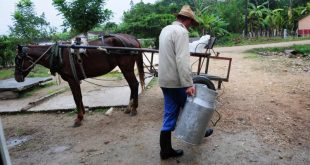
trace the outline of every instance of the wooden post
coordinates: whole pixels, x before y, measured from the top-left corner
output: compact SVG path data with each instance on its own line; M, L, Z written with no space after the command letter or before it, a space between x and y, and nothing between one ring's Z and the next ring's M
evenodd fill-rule
M2 124L0 119L0 145L1 143L0 148L0 164L7 165L11 165L11 162L8 151L6 144L6 140L5 140Z

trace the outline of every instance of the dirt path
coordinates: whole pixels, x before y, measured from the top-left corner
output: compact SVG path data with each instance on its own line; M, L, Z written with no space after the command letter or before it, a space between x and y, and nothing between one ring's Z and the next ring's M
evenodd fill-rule
M310 73L294 69L294 65L287 66L282 63L295 59L285 59L281 57L255 58L256 59L244 58L249 55L240 52L256 46L242 46L244 47L217 48L221 55L233 58L230 82L224 84L223 89L219 91L218 110L223 117L215 128L214 135L206 139L201 146L193 146L187 145L176 139L172 139L175 147L184 149L185 155L180 158L161 161L159 157L159 132L161 125L163 102L162 94L160 88L156 85L140 95L138 116L130 117L122 113L121 109L115 109L112 116L105 116L103 112L88 112L83 126L79 128L71 128L75 115L68 113L64 113L4 115L1 116L7 140L13 137L24 136L28 141L22 144L10 148L10 154L13 164L21 165L40 164L56 165L87 164L92 165L117 164L168 164L196 164L200 165L207 164L264 164L310 164L310 102ZM287 43L281 43L274 46L284 45ZM310 41L301 41L305 43ZM263 47L272 45L268 44Z

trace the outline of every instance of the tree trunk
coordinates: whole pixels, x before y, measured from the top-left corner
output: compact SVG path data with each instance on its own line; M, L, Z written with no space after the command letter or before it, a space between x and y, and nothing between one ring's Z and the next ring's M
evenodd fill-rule
M245 8L245 27L244 31L246 38L248 35L248 0L245 0L245 5L246 3Z

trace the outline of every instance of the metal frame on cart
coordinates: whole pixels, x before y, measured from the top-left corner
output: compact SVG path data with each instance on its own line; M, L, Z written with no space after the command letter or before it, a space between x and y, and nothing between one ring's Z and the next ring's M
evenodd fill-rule
M193 72L193 75L199 75L204 76L211 80L219 82L217 88L220 89L223 82L227 82L229 81L230 73L231 68L232 58L226 57L220 57L218 51L217 53L213 52L217 55L211 55L211 53L206 51L206 53L191 53L189 54L193 57L198 57L198 67L197 72ZM222 77L208 74L210 62L210 59L220 60L224 60L228 61L228 68L226 73L226 77ZM154 54L159 52L155 50L150 53L152 53L150 59L145 55L146 58L150 64L151 65L147 66L146 67L150 73L154 74L154 76L158 76L158 74L157 70L153 64ZM204 58L206 58L205 69L206 70L202 73L201 74L201 69L204 64Z
M232 58L224 57L219 57L219 53L215 53L213 49L214 41L215 43L215 38L211 37L210 41L206 46L206 52L204 53L191 53L189 54L193 57L198 57L199 59L197 72L193 72L193 75L200 75L205 76L209 79L214 81L218 81L218 89L221 89L221 86L222 82L228 82L229 79L231 66ZM101 46L94 46L90 45L86 46L78 45L64 45L60 44L59 47L64 48L81 49L79 48L86 49L97 49L109 52L110 50L117 51L128 51L128 54L132 54L143 53L143 54L145 58L149 63L149 65L148 65L144 63L145 66L148 71L152 74L157 77L158 73L156 68L153 63L154 61L154 57L155 53L158 53L159 51L155 49L141 48L121 47ZM211 75L208 74L209 66L210 59L225 60L229 61L228 69L227 72L226 77L222 77ZM201 69L204 63L203 57L204 58L206 58L205 71L204 73L201 73ZM150 58L144 53L146 52L151 53L151 57ZM212 50L214 54L212 57L210 50Z
M193 74L204 76L211 80L216 81L218 81L218 89L221 89L221 86L223 81L228 82L229 80L230 73L231 67L232 58L226 57L220 57L219 54L221 53L213 51L213 47L215 43L216 39L215 37L211 37L205 47L206 50L205 53L191 53L191 56L198 57L199 57L198 62L198 68L196 73ZM226 77L221 77L213 75L208 74L209 69L210 59L221 60L227 60L228 62L228 68L226 73ZM201 73L201 69L204 63L204 59L206 59L205 69L205 73ZM213 57L211 51L211 49L213 53Z
M197 72L196 72L193 74L205 76L211 80L219 82L218 83L218 89L221 89L221 86L222 82L228 82L229 80L230 72L231 68L232 58L227 57L211 56L211 54L209 53L191 53L191 56L198 57L199 57L198 66ZM228 61L228 68L226 73L226 77L222 77L208 74L209 69L210 59L220 60L224 60ZM204 63L203 58L206 58L205 69L204 73L201 73L201 69Z

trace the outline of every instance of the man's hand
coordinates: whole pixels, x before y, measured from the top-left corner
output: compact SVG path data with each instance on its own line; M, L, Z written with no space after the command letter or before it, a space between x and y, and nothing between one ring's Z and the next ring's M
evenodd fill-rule
M192 86L193 87L189 87L186 89L186 93L190 96L194 96L194 95L196 91L194 87Z

